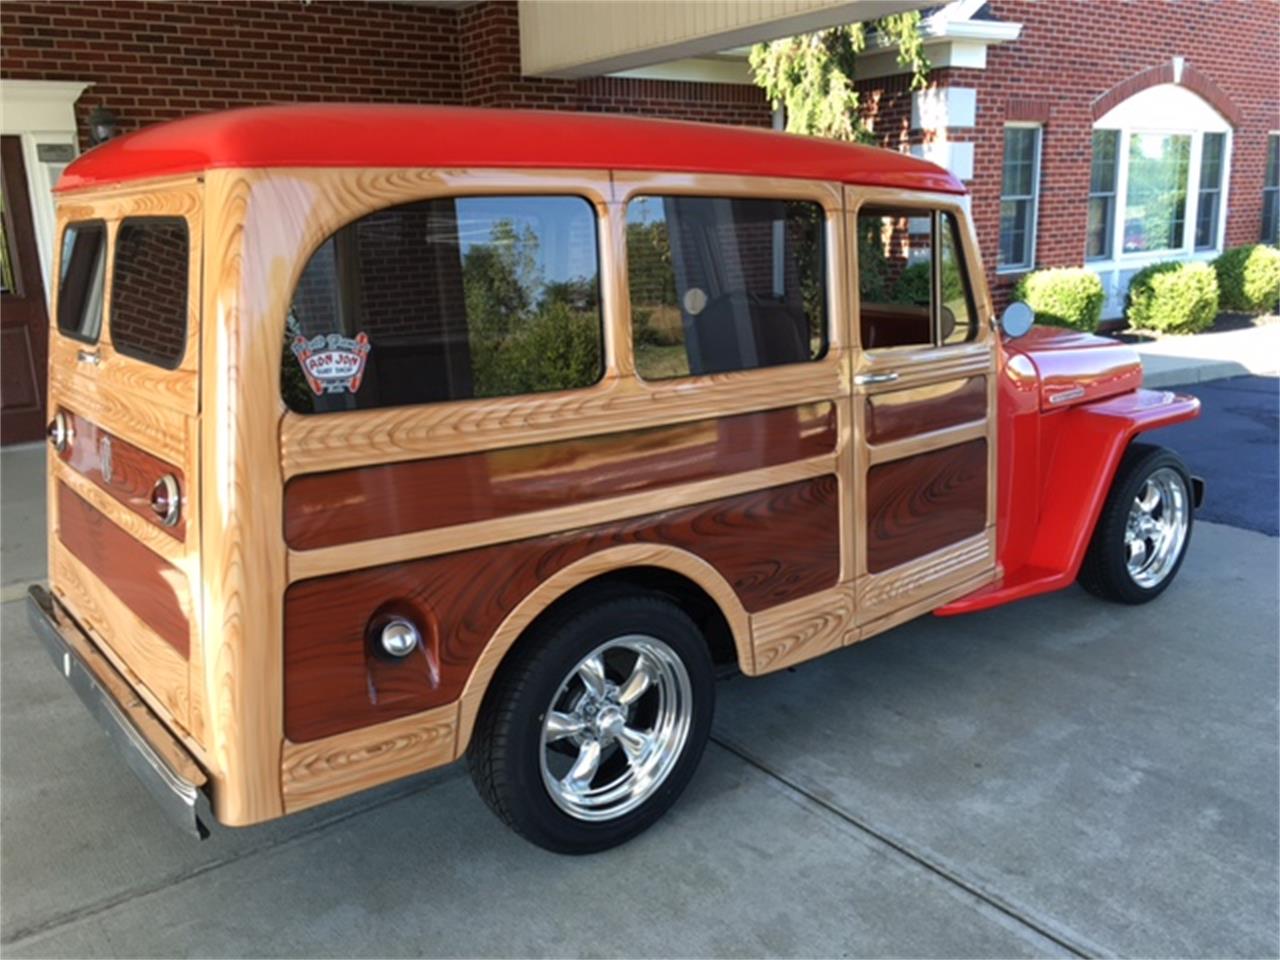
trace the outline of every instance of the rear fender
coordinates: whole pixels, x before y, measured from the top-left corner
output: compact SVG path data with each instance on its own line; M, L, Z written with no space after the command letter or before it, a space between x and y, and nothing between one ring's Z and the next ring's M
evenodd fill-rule
M1067 586L1075 580L1121 457L1135 435L1198 417L1200 403L1195 397L1142 389L1136 391L1050 415L1060 419L1045 442L1052 447L1039 453L1045 466L1038 507L1035 513L1019 509L1020 517L1037 517L1035 532L1023 556L1000 556L1004 574L1002 580L936 610L937 615L951 615L975 611Z

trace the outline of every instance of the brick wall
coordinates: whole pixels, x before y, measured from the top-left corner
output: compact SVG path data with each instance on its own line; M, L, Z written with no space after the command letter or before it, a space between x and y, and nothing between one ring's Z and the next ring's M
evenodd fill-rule
M1020 40L989 48L986 70L947 70L947 82L977 88L978 125L972 131L953 131L951 139L975 141L974 218L988 270L993 271L999 235L999 204L1004 122L1014 119L1044 119L1039 218L1035 257L1037 266L1081 265L1084 254L1094 101L1142 70L1167 66L1176 55L1186 58L1185 86L1208 80L1240 111L1234 132L1226 228L1227 246L1258 241L1267 131L1280 128L1280 6L1271 0L1240 0L1228 3L1188 0L1174 3L1163 0L1057 0L1053 4L1011 0L992 0L988 8L996 19L1024 24ZM1006 301L1016 278L993 277L998 303Z
M771 113L762 93L755 87L610 78L559 81L520 76L518 20L515 0L479 3L459 10L415 3L276 0L225 0L215 3L126 0L6 0L0 6L0 35L4 36L0 79L92 81L77 105L83 146L88 146L87 118L93 107L102 103L119 118L122 131L198 112L253 104L316 100L410 102L637 113L738 124L769 125Z

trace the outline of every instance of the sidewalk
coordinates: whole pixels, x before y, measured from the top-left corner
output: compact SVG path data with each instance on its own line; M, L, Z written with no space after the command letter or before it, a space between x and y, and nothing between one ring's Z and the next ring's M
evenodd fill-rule
M1280 373L1280 324L1270 324L1241 330L1176 337L1166 337L1149 342L1132 344L1141 357L1144 370L1144 385L1152 388L1209 381L1251 374L1255 375L1274 376Z

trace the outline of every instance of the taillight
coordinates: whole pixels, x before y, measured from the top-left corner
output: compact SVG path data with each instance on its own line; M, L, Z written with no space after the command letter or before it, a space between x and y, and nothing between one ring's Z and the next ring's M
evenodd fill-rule
M64 412L58 411L47 427L47 435L50 443L59 454L66 452L70 445L72 438L72 429L70 421Z
M165 474L157 480L152 489L150 496L150 505L153 511L165 526L175 526L179 520L181 508L181 495L177 480L172 474Z

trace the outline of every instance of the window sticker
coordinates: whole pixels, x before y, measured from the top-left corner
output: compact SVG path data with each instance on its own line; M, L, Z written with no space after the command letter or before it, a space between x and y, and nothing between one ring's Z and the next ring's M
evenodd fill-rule
M370 346L366 333L360 332L353 338L337 334L319 335L309 339L300 335L294 337L291 347L313 392L318 396L326 394L356 393L361 383Z

